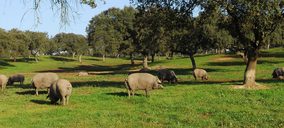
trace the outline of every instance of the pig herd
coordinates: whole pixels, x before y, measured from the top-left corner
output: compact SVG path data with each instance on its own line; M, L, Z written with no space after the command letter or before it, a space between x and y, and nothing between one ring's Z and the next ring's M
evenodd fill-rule
M163 88L162 84L165 80L169 83L177 83L178 81L176 74L173 70L163 69L157 70L157 77L151 74L144 70L139 72L129 73L128 77L125 80L125 85L128 92L128 96L134 96L136 90L144 90L147 97L150 91L154 89L161 89ZM48 93L47 99L48 97L53 105L60 100L60 104L67 105L72 92L72 84L68 80L64 79L60 79L56 73L39 73L32 77L31 85L35 90L35 94L38 95L38 89L47 89ZM1 89L3 92L7 85L12 85L17 82L22 85L24 83L25 77L24 75L20 74L13 75L8 78L4 75L0 74L0 83ZM208 80L208 76L207 72L203 69L194 69L192 74L195 79ZM280 68L277 68L273 71L272 76L273 78L284 79L284 67ZM84 76L87 74L82 72L80 76Z
M69 98L71 95L72 91L72 87L71 83L67 80L63 79L59 79L58 75L55 73L39 73L32 77L31 84L32 86L35 90L35 94L38 95L38 90L41 89L47 89L48 93L47 99L48 98L50 99L52 104L54 104L59 100L62 105L64 105L68 104L69 100ZM23 82L24 84L25 76L21 74L15 74L17 75L13 75L8 78L4 75L0 75L0 84L3 92L6 86L7 85L13 85L15 81L16 82L19 82L22 86Z

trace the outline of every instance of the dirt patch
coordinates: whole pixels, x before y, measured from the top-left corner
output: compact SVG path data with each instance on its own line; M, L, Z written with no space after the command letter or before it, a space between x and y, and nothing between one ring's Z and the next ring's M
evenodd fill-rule
M213 61L217 62L224 61L229 61L235 59L234 57L226 56L224 57L222 57L213 59Z
M245 85L234 85L229 88L235 89L239 89L254 90L264 90L269 89L271 88L265 85L263 85L256 83L256 85L252 87L249 87Z
M137 72L140 70L136 69L134 70L122 70L108 71L97 71L87 72L90 74L97 75L110 74L125 73L126 74L130 72Z

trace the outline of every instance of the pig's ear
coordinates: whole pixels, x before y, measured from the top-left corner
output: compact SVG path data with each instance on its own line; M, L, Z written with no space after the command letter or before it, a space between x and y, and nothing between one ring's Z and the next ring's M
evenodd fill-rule
M158 80L160 79L156 76L154 77Z
M156 76L156 79L158 83L162 83L160 79Z

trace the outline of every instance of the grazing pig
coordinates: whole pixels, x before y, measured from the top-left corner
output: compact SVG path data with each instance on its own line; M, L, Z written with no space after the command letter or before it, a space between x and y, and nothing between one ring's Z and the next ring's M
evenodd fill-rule
M128 95L130 98L131 92L134 97L134 91L137 90L145 90L146 96L148 96L148 91L152 90L153 89L163 88L162 84L161 86L161 81L155 76L152 75L148 73L133 73L132 75L131 73L125 81L125 84L128 91Z
M273 73L272 74L273 78L279 78L280 79L284 77L284 67L280 68L278 68L274 69Z
M47 88L49 92L49 86L50 88L51 84L57 80L58 80L59 77L58 76L56 73L39 73L35 75L32 79L32 85L35 89L36 93L37 96L38 94L38 89L42 89Z
M13 85L15 81L16 82L20 82L20 86L21 84L22 86L25 79L24 75L20 74L16 74L14 75L9 77L7 85Z
M196 78L201 78L203 80L208 80L208 76L206 71L203 69L194 69L193 74L193 75L196 81L198 79Z
M49 100L50 99L52 104L54 104L60 99L61 104L64 105L68 105L69 99L71 95L72 91L72 87L71 83L67 80L63 79L60 79L56 81L51 85L47 99L49 96Z
M1 90L3 91L5 88L8 81L8 78L4 75L0 74L0 80Z
M142 73L146 73L152 70L150 69L152 68L147 67L149 68L143 68L138 71Z
M80 72L79 71L78 76L88 76L89 75L88 72Z
M177 78L175 72L171 70L165 69L162 69L158 70L158 74L157 72L158 77L161 81L163 84L164 80L165 80L171 83L172 82L176 83L177 82Z

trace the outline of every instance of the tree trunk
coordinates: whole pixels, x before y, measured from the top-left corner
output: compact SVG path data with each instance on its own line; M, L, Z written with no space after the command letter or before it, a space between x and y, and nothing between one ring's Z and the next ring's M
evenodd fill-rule
M38 62L38 58L36 54L34 57L36 62Z
M105 60L105 55L104 53L102 57L104 58L102 58L104 62Z
M268 43L267 46L267 50L271 49L270 48L270 43Z
M194 57L192 53L189 54L192 65L192 68L193 70L196 69L196 65Z
M146 55L144 55L143 64L143 68L148 68L148 56Z
M157 54L157 59L159 62L160 58L160 54Z
M76 59L75 58L76 53L74 51L72 54L72 59Z
M225 53L225 49L223 47L221 50L221 54L224 54Z
M81 64L82 62L82 55L81 53L78 57L78 60Z
M248 61L246 65L246 69L244 75L244 80L243 82L245 87L250 88L252 88L256 86L255 77L256 79L256 70L257 62L258 54L258 50L255 50L251 49L250 51L249 49L247 53Z
M169 59L167 60L171 59L169 57L169 53L167 51L166 55L166 59Z
M130 55L131 65L134 65L135 64L133 54L131 53Z
M151 62L153 63L155 60L155 54L151 54Z
M13 61L16 62L16 57L13 57Z
M170 59L173 59L174 53L172 50L170 54Z
M36 52L33 54L32 54L35 60L35 62L38 62L38 58L37 57L38 53Z

